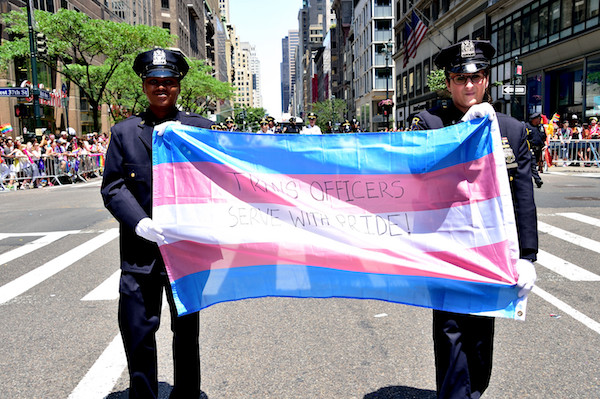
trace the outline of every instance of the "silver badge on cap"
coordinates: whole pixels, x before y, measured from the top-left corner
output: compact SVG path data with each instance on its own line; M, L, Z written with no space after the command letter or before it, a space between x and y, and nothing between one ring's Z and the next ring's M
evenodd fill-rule
M473 42L469 40L466 40L461 43L461 58L470 58L475 56L475 47Z
M165 51L161 49L158 49L153 52L153 65L166 65L167 61L166 60L166 55Z

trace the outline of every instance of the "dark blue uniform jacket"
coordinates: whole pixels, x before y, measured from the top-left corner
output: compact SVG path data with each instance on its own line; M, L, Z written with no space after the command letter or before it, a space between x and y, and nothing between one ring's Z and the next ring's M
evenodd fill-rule
M156 121L150 110L131 117L115 125L111 130L110 143L107 152L101 192L105 206L120 223L120 243L121 269L130 272L147 274L151 272L155 264L164 265L157 245L138 236L135 232L135 227L141 219L152 216L152 136L154 125L164 121ZM195 114L174 110L173 116L165 120L177 120L186 125L208 128L212 125L211 121Z
M524 124L513 118L501 113L497 114L501 136L506 137L516 159L517 167L507 168L511 188L520 248L520 257L535 262L538 249L537 217L534 199L531 172L531 154L527 140L527 131ZM459 123L464 114L452 104L444 107L438 107L418 113L412 123L414 129L425 130L436 129Z

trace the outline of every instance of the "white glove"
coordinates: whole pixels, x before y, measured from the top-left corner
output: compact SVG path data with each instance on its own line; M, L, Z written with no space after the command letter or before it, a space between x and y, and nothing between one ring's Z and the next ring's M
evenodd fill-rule
M163 234L163 230L150 218L147 217L140 220L136 226L135 231L137 235L147 240L161 245L165 243L165 238Z
M162 136L167 127L172 124L181 124L181 122L179 121L165 121L167 122L159 123L161 124L155 126L154 129L158 136Z
M488 117L490 121L496 120L496 112L492 105L486 102L483 103L477 104L470 107L469 109L461 119L463 122L475 119L484 117Z
M524 259L519 259L516 264L516 269L518 276L518 280L516 285L520 288L518 295L519 297L523 297L527 295L532 289L534 285L537 278L535 268L532 262L528 260Z

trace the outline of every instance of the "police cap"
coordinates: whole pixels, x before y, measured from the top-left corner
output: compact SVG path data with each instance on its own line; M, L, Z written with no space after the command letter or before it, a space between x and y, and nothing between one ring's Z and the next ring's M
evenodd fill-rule
M138 54L134 62L133 67L134 71L143 79L150 77L157 77L162 78L171 77L180 80L187 74L189 67L184 57L181 52L159 48L158 48Z
M266 119L268 122L274 122L275 120L275 118L271 116L267 116Z
M295 123L296 121L295 116L294 118L293 116L289 118L289 122L291 123Z
M227 117L225 120L226 123L234 123L234 119L231 117Z
M307 119L317 119L317 115L315 113L311 112L307 115Z
M437 67L445 69L447 72L458 73L473 73L488 68L496 51L489 41L481 40L464 40L441 50L434 61Z
M268 124L267 118L265 118L263 117L259 122L260 125L264 125Z
M542 117L540 116L542 115L538 112L531 114L529 118L529 120L533 120L534 119Z

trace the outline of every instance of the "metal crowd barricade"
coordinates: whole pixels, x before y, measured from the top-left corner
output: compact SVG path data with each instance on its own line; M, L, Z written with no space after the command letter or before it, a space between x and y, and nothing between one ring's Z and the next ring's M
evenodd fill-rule
M2 157L0 164L0 189L4 190L7 189L7 183L12 182L15 187L20 182L29 186L39 186L45 184L53 185L72 184L78 181L87 181L88 178L102 175L104 166L104 154L97 154L60 154L44 155L39 159L24 157Z
M545 153L545 162L550 166L591 166L600 167L600 140L594 139L584 139L582 140L549 140Z

